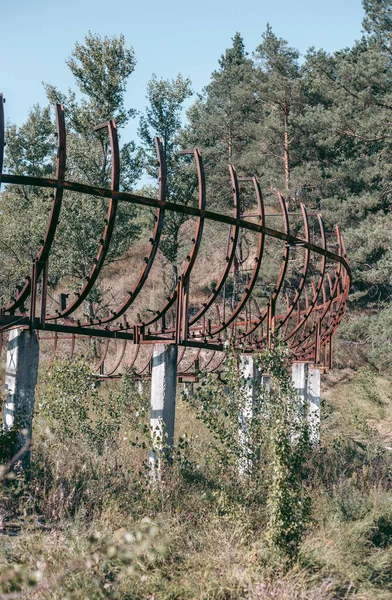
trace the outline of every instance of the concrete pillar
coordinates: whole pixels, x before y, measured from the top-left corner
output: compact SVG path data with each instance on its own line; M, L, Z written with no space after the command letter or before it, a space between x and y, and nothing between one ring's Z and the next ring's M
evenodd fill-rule
M307 395L308 409L308 416L310 440L312 445L318 445L320 442L320 426L321 422L320 405L321 381L320 368L309 366L308 369Z
M305 407L307 400L307 395L306 393L307 389L308 367L307 363L294 363L292 366L292 381L294 386L301 401L302 406Z
M191 382L185 382L183 385L183 390L186 397L189 398L194 396L194 384Z
M320 441L320 398L321 384L320 369L316 367L311 366L306 363L295 363L292 367L292 380L295 388L302 402L304 409L304 413L308 419L310 440L313 445L317 445Z
M239 427L238 432L239 440L239 444L242 450L243 457L240 461L239 468L240 475L249 474L252 468L252 464L251 459L247 458L247 454L250 450L250 446L251 440L249 439L250 433L249 431L255 403L257 396L257 388L261 380L260 370L256 367L253 356L249 355L241 355L240 360L240 366L242 375L246 381L242 406L239 415Z
M149 458L151 476L155 480L161 480L162 470L162 455L166 455L167 460L170 462L170 450L173 445L174 439L175 410L177 375L177 360L178 350L177 345L155 344L153 351L151 377L151 400L150 425L152 445Z
M268 375L262 375L261 378L261 385L265 390L265 391L269 393L270 391L270 376Z
M32 424L34 408L34 396L38 373L39 353L39 345L36 332L18 328L10 330L7 350L5 386L6 393L3 414L3 428L5 432L14 430L18 431L15 445L12 450L13 456L32 438ZM14 468L24 470L29 464L30 453L26 452Z

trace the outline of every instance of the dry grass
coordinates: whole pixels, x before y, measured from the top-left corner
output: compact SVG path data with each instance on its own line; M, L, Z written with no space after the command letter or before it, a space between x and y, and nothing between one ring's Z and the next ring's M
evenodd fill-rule
M5 599L10 588L3 580L11 565L18 564L28 572L42 571L45 586L37 587L33 597L39 600L102 598L145 600L390 600L392 596L392 515L390 456L383 448L388 438L376 437L388 409L388 381L376 378L376 388L369 393L369 375L365 372L362 379L351 372L328 375L324 395L328 400L328 410L324 409L323 447L309 466L308 481L313 499L313 519L296 563L289 565L270 555L263 536L265 517L262 505L248 503L248 489L230 485L219 471L205 466L204 457L210 442L210 436L192 409L179 396L176 429L176 438L186 432L191 438L188 454L196 471L183 471L181 457L176 462L163 487L158 490L148 485L145 457L147 452L130 444L136 433L130 424L129 409L124 408L124 425L99 456L93 446L76 431L73 440L48 432L44 415L36 418L32 479L28 487L10 483L2 490L1 505L3 523L15 526L18 536L1 535L0 584ZM85 567L97 551L91 541L92 533L108 537L115 542L126 532L134 530L144 516L156 522L165 551L149 561L147 554L141 556L133 572L105 555L100 556L95 567ZM370 414L374 427L368 430L359 426ZM100 388L102 403L109 397L109 384ZM23 586L18 598L30 597Z

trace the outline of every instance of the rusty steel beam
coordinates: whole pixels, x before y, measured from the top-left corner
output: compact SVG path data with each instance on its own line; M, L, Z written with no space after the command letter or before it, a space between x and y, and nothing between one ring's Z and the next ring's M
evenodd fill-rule
M198 206L181 205L167 199L167 176L162 139L155 138L159 184L158 198L148 198L120 190L120 154L115 121L111 119L93 129L108 129L111 153L111 180L110 189L65 180L66 156L66 135L63 106L56 105L56 117L58 136L56 171L53 179L2 173L5 140L4 99L0 94L0 183L53 189L53 199L44 240L32 265L32 270L11 301L0 309L0 334L13 327L28 327L47 332L41 339L53 340L51 364L58 348L59 339L71 339L70 357L74 356L76 338L82 336L90 342L93 337L107 340L96 366L100 377L118 377L120 365L125 365L126 348L130 341L137 348L126 370L133 369L137 377L148 376L150 361L137 367L140 346L157 343L176 344L182 347L178 359L178 376L196 378L199 371L218 372L223 361L225 346L228 341L247 352L254 352L274 344L278 336L288 344L294 360L312 361L326 368L332 363L332 338L343 317L352 277L342 236L337 226L337 252L330 249L321 216L317 215L321 238L321 246L311 241L308 216L305 206L301 203L301 213L303 221L304 237L292 236L285 199L278 193L283 223L283 231L266 227L266 213L260 185L256 177L238 177L234 165L228 165L233 195L233 216L207 210L206 183L200 150L185 150L180 154L192 154L196 166L198 187ZM60 310L48 316L46 310L50 252L59 220L64 190L110 201L97 254L84 284L67 306L65 293L60 295ZM76 312L95 285L104 265L114 231L119 202L128 202L135 205L156 210L155 223L147 256L135 283L120 305L111 310L109 315L102 318L93 317L83 323L77 318ZM176 286L162 307L150 318L131 322L127 314L146 283L157 255L168 211L196 219L192 247ZM229 234L224 268L213 291L194 313L191 294L191 275L197 260L206 220L229 225ZM257 246L252 267L246 275L247 281L230 313L226 316L226 285L232 271L241 231L257 233ZM277 270L277 278L264 308L260 308L254 293L259 279L265 245L269 238L283 242L283 255ZM291 248L304 247L302 271L291 302L284 288L291 257ZM258 212L242 215L239 181L253 183ZM310 281L310 259L320 256L318 282ZM114 360L110 342L113 338L121 340L120 352ZM108 355L112 356L112 367L105 373L104 368ZM277 314L278 299L283 296L285 308ZM223 289L223 311L220 310L220 294ZM334 282L328 269L335 268ZM30 309L23 308L30 297ZM257 222L249 221L248 217L257 217ZM192 349L189 363L187 349Z

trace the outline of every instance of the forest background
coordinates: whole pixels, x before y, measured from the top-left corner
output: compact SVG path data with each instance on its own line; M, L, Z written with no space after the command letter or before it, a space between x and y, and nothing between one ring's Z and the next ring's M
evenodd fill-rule
M88 33L83 43L76 43L67 63L75 83L68 92L45 84L48 103L64 102L69 133L67 178L102 185L108 184L110 161L108 143L92 132L93 126L114 116L120 133L129 121L137 118L139 140L121 144L121 188L156 196L155 184L145 176L157 177L152 135L162 136L168 168L168 198L179 203L190 203L196 191L191 171L178 154L179 148L201 147L207 174L207 197L211 209L226 211L230 203L227 164L232 162L242 175L258 175L267 205L280 192L293 212L303 201L309 211L321 211L330 232L338 222L344 234L354 277L349 302L350 314L340 331L340 339L352 348L351 363L368 361L381 372L390 370L392 310L391 184L392 38L392 10L386 0L364 0L363 36L351 46L332 54L312 48L303 57L267 25L259 46L249 55L239 32L234 35L231 46L220 56L218 69L211 74L210 81L182 117L184 104L192 94L192 82L179 74L175 80L164 80L153 74L146 90L147 105L144 115L125 105L125 91L137 63L134 51L121 35L108 38ZM38 190L8 186L1 196L0 287L4 299L12 295L28 270L43 234L51 199ZM68 202L58 235L60 240L72 241L67 252L54 252L51 262L51 286L66 276L76 284L85 278L96 250L96 240L105 207L92 207L89 202ZM34 105L24 125L7 124L6 168L12 173L48 176L54 171L55 128L50 107ZM135 240L143 237L151 224L148 218L136 219L131 206L120 211L109 259L117 260ZM174 286L181 247L181 215L167 217L161 250L172 270ZM102 300L97 292L90 297L91 305Z

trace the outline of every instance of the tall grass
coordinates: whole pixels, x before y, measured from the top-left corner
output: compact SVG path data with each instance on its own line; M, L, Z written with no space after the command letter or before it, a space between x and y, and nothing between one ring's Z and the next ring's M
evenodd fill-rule
M131 380L125 380L123 386L95 388L84 365L57 364L50 378L42 378L38 388L30 482L7 479L0 492L2 528L0 562L0 598L70 599L103 598L142 600L194 599L199 600L283 600L392 599L392 476L390 454L373 424L368 430L354 414L364 415L375 404L374 389L368 398L365 384L359 394L356 383L332 386L328 392L329 402L322 432L323 445L309 456L303 470L303 485L312 501L311 519L294 560L272 559L266 538L268 482L264 475L242 480L235 477L232 464L224 471L214 449L216 441L199 416L197 395L190 405L178 395L174 464L161 487L150 486L146 461L148 436L148 396L141 396ZM348 393L353 409L351 417L341 407L347 406L341 390Z

